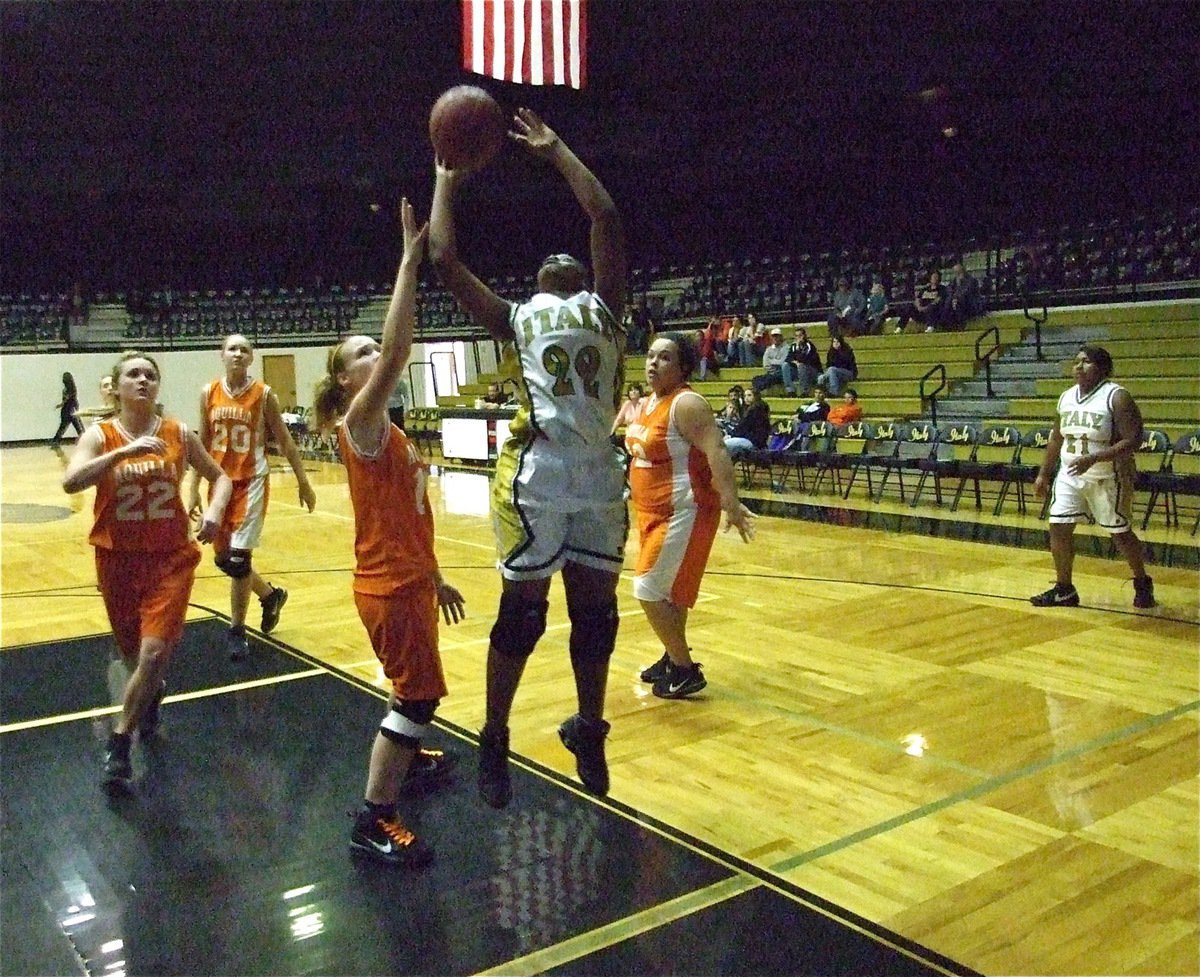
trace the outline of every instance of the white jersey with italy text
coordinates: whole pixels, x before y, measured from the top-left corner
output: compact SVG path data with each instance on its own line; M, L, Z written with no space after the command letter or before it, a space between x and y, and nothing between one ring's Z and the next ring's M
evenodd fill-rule
M1114 441L1114 415L1112 403L1116 393L1124 388L1111 381L1103 381L1087 394L1081 395L1079 385L1072 386L1060 396L1057 407L1062 444L1060 458L1063 471L1074 460L1085 455L1091 455L1109 447ZM1112 461L1101 461L1094 464L1081 477L1092 481L1114 476Z
M604 302L596 294L584 291L566 298L547 293L537 293L527 302L513 306L510 321L514 334L515 364L510 356L507 366L516 375L519 410L510 427L511 436L527 441L540 436L569 452L588 453L611 447L609 439L623 380L624 335Z

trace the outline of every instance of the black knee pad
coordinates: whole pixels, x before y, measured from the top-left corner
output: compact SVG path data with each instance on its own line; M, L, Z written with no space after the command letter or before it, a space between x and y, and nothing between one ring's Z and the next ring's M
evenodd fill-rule
M510 657L527 658L532 652L546 628L548 601L527 602L515 593L502 593L498 615L490 634L491 645L500 653Z
M418 748L421 740L427 731L438 704L438 700L399 700L394 702L381 723L380 732L385 738L401 746L414 750Z
M619 623L616 595L600 603L568 602L568 612L571 622L571 630L569 643L570 655L573 664L592 662L605 662L612 656L615 646Z
M250 575L252 571L252 551L241 549L232 549L215 559L215 566L233 579L242 579Z

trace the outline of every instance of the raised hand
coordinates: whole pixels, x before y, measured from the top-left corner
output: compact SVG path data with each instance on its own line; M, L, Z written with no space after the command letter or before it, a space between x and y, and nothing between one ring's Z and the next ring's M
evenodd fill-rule
M519 108L513 118L513 128L509 130L508 136L515 141L521 143L536 155L545 157L551 153L559 141L558 135L534 112L526 108Z
M404 197L401 202L401 220L403 233L404 253L405 257L411 257L419 259L423 254L425 243L428 236L428 221L418 228L412 206L408 198Z

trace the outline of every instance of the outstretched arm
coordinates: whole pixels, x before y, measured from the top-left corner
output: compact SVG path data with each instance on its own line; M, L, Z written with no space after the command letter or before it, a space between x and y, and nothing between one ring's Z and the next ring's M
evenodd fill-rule
M627 288L627 259L620 215L609 193L600 181L555 132L533 111L521 107L514 117L514 127L509 133L510 138L524 145L530 152L551 162L565 179L591 222L590 240L592 268L596 292L609 308L618 323L622 320Z
M417 228L411 204L405 197L401 203L404 248L389 306L385 317L380 354L366 382L354 397L345 415L344 423L357 444L364 445L376 443L383 435L378 419L386 420L387 403L409 357L415 328L415 299L418 273L428 233L428 223Z
M276 442L287 459L297 479L300 501L311 513L315 507L316 496L304 470L302 460L297 447L283 419L277 397L272 389L265 402L265 420Z
M435 186L430 218L429 241L430 257L442 282L468 314L499 342L514 338L509 320L511 308L510 304L498 296L463 264L457 253L453 198L456 189L468 175L467 171L451 169L438 159L435 163Z

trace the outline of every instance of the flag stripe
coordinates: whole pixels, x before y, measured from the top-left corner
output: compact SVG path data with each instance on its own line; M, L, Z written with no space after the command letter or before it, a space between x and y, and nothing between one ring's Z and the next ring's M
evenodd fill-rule
M463 34L463 65L466 70L514 83L566 85L579 89L586 85L586 0L462 0Z

